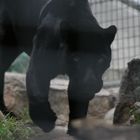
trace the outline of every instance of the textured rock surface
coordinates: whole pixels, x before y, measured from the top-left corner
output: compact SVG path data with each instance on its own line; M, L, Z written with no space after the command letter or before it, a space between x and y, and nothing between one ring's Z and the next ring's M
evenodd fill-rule
M51 106L54 111L54 113L55 111L58 117L59 121L57 121L57 125L63 125L63 126L67 125L69 112L68 100L67 95L67 91L64 89L59 90L50 88L49 101L50 99Z
M5 80L5 85L4 98L6 106L8 109L9 110L18 116L22 113L24 107L27 106L27 102L28 102L27 98L25 82L25 76L21 74L13 73L6 73Z
M89 114L92 116L96 116L100 118L104 118L105 115L108 111L109 110L114 107L115 103L115 97L111 95L107 96L97 96L99 95L95 96L93 100L90 102L89 109Z
M123 124L129 121L132 114L131 113L135 107L135 103L140 101L140 59L134 59L128 63L128 68L126 70L122 79L121 86L119 92L119 101L116 107L116 109L114 115L114 124Z

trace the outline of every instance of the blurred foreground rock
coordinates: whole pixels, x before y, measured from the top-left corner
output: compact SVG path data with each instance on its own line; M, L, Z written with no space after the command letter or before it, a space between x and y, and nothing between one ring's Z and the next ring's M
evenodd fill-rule
M140 127L123 127L125 126L119 127L115 127L106 125L93 125L93 122L89 122L92 127L84 127L79 129L78 138L79 139L77 139L66 134L66 129L63 127L57 127L52 131L49 133L45 133L40 130L41 129L35 128L31 128L35 130L36 134L28 140L139 140L140 138L140 133L139 135L140 129ZM98 122L97 120L96 122Z
M55 129L48 133L46 133L42 131L37 127L35 127L31 128L35 131L35 135L28 140L139 140L140 136L139 132L140 130L140 126L114 126L107 123L102 119L95 118L91 117L87 117L87 119L83 120L79 123L79 119L77 122L78 123L74 122L74 126L79 129L78 130L77 136L78 134L78 139L73 137L66 134L67 130L67 127L64 127L56 126Z
M122 127L117 127L119 128L115 127L117 128L113 127L102 127L98 126L100 127L96 127L92 129L86 130L84 129L81 133L79 137L80 137L80 140L139 140L140 138L140 133L139 135L140 128Z

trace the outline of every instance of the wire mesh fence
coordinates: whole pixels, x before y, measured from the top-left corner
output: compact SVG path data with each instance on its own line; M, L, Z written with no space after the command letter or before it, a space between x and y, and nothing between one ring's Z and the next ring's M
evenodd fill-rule
M114 42L113 41L112 50L112 61L110 69L108 70L104 76L105 84L105 86L114 86L119 84L124 70L127 66L128 61L135 57L140 57L140 0L90 0L90 2L93 12L99 23L102 27L107 27L111 25L112 24L116 25L118 29L117 35Z

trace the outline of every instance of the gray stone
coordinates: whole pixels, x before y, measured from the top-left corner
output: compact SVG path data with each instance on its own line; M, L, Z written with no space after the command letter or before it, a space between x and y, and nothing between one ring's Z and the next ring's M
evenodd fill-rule
M57 123L58 125L62 125L63 127L64 123L66 126L68 121L69 117L68 119L69 113L69 109L68 102L67 91L64 89L56 89L50 88L49 95L49 100L52 108L57 115L59 120Z
M128 64L128 68L126 70L122 79L120 88L119 93L119 101L117 105L116 104L116 109L114 115L114 124L123 124L129 121L132 114L130 114L131 110L133 110L136 106L137 105L138 107L138 103L135 102L140 102L140 70L140 59L132 59Z
M20 117L20 116L22 113L25 107L27 107L28 101L26 92L25 79L25 75L14 73L6 73L5 80L4 97L5 102L6 106L7 107L9 111L13 112L16 116Z

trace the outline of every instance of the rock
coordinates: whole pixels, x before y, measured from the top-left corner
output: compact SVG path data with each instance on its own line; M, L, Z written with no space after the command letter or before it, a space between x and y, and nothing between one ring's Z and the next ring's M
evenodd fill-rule
M4 98L4 99L7 109L12 112L18 117L21 115L25 107L28 107L28 100L26 90L25 78L25 74L11 73L6 73L5 78ZM65 124L66 125L68 121L68 117L69 111L67 95L67 87L68 83L66 80L62 80L57 79L53 80L52 79L49 93L49 98L53 109L54 109L57 114L59 119L58 123L60 126L60 121L62 126Z
M111 94L108 90L104 89L103 88L100 92L96 93L96 96L110 96Z
M0 110L0 121L4 119L4 116L2 112Z
M130 126L134 125L135 123L135 116L133 115L131 115L128 120L125 124L125 125Z
M130 111L131 113L131 109L132 111L134 107L136 102L140 102L140 70L140 59L134 59L128 63L128 66L126 70L125 71L124 75L122 79L120 88L119 93L119 101L117 105L116 104L116 109L114 115L114 124L123 124L127 122L131 116Z
M140 102L135 102L134 105L134 107L138 109L139 107L140 109Z
M114 87L106 89L110 94L110 95L114 96L116 100L115 103L116 104L119 98L119 87Z
M136 101L140 101L140 84L134 91L134 93Z
M19 117L20 116L22 112L24 107L27 107L28 102L27 98L25 82L25 75L14 73L6 73L5 80L4 96L5 104L9 111L13 112L15 115Z
M120 127L102 126L98 126L94 127L94 125L92 128L88 129L81 129L78 136L80 140L139 140L139 137L140 127ZM76 140L75 138L70 136L66 134L65 130L59 128L54 130L49 133L41 133L37 136L34 136L28 140Z
M105 126L101 127L103 126L99 126L97 127L93 127L92 129L88 129L84 130L86 129L81 130L81 132L79 134L79 139L84 140L139 140L139 134L140 128L138 127L111 127Z
M57 115L58 116L58 120L56 124L60 125L62 126L67 125L69 117L69 109L68 102L67 91L64 89L56 89L51 87L49 93L49 100L52 108Z
M89 107L89 114L92 116L98 116L100 118L104 118L104 116L108 111L108 110L112 109L115 105L115 97L111 95L107 96L102 96L96 95L93 100L91 100Z
M13 112L18 116L22 113L23 109L28 106L28 102L26 90L25 80L25 76L24 74L10 73L6 73L5 84L5 92L4 97L6 105L9 110ZM68 122L69 110L68 100L67 91L69 81L67 80L55 78L56 79L51 80L49 95L49 100L51 104L52 109L55 111L58 117L56 124L60 126L66 126ZM89 112L88 112L90 116L95 116L103 118L106 113L109 110L114 107L115 101L116 100L115 96L111 93L106 89L102 89L95 97L90 103L89 108Z
M114 116L115 107L111 109L106 113L104 118L105 122L108 122L109 124L113 124L113 120Z
M51 105L54 111L57 113L58 117L58 118L62 118L58 121L58 124L63 121L66 122L65 124L67 124L68 120L69 112L68 100L67 91L69 81L68 80L60 79L54 79L51 81L50 92L49 97ZM98 93L97 93L95 97L90 103L88 113L90 116L94 116L104 118L104 116L108 110L109 110L115 106L116 97L110 92L109 93L107 89L103 89Z
M51 83L50 88L56 90L61 90L59 91L63 90L61 91L67 91L68 86L69 82L69 80L63 79L62 79L59 75L57 79L57 77L51 80ZM59 77L60 77L60 78L59 79Z

